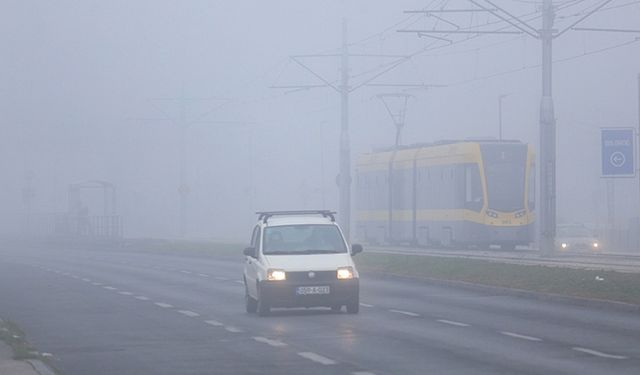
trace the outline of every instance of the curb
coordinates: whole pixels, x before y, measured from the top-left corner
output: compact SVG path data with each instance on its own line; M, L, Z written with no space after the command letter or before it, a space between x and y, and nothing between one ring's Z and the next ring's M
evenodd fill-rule
M590 307L605 310L612 310L624 312L640 312L640 305L621 302L564 295L511 288L472 283L464 281L440 279L427 277L413 276L390 273L382 271L368 271L364 267L366 273L384 277L402 279L410 281L419 281L440 286L446 286L485 293L496 292L518 297L525 297L543 301L562 302L571 304L575 306Z

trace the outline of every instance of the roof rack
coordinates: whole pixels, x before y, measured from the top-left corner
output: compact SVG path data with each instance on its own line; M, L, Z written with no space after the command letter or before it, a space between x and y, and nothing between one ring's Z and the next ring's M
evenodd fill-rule
M311 215L315 214L330 218L332 222L335 222L335 216L336 212L328 210L300 210L298 211L272 211L256 212L259 216L258 220L262 220L265 224L269 218L273 216L280 216L303 215Z

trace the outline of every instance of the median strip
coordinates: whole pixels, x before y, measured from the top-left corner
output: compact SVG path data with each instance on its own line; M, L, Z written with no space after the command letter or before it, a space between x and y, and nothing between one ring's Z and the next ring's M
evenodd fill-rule
M507 290L535 292L547 295L558 295L582 298L604 302L619 302L640 305L640 273L626 273L607 270L579 269L541 265L533 265L502 263L494 260L490 260L405 254L365 253L354 259L361 273L373 272L397 276L403 276L434 281L450 281L462 286L473 286L478 285L503 288Z

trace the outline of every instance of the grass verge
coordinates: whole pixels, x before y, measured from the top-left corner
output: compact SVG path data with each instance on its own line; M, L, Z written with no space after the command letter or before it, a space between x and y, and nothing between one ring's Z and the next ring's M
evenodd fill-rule
M0 341L4 342L12 348L13 352L13 359L21 361L34 360L38 360L46 364L56 375L63 375L51 362L49 357L41 353L37 350L27 341L25 333L13 322L9 320L4 320L0 319Z
M15 360L42 359L38 352L26 340L24 332L14 323L10 321L0 320L0 341L3 341L13 349Z
M531 265L523 265L500 263L485 260L392 254L372 254L366 252L354 258L360 271L372 271L405 276L467 282L469 283L547 293L592 299L606 300L640 305L640 274L623 273L612 271L587 270Z

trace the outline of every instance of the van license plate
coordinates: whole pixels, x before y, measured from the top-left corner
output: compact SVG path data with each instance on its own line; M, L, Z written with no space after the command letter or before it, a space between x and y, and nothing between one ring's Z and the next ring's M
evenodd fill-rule
M303 287L297 287L296 292L297 295L306 295L325 294L329 294L330 292L330 287L328 286L307 286Z

